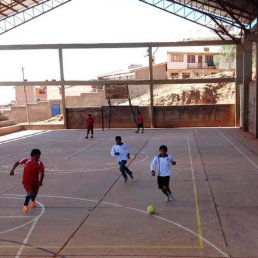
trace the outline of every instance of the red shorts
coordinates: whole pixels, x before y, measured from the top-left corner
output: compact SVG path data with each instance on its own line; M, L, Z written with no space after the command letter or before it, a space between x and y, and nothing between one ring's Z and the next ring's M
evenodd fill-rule
M90 131L93 135L93 126L89 126L88 128L87 126L87 133L88 135Z
M30 192L35 194L36 195L37 195L39 188L39 183L31 183L23 182L23 185L25 189L27 192L28 193Z

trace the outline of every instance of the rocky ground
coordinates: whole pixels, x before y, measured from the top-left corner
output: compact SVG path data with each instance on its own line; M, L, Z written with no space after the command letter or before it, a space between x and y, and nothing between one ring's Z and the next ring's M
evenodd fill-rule
M207 83L203 84L195 84L173 85L162 85L154 87L154 101L155 105L167 106L168 105L180 105L203 104L233 104L235 101L235 83L216 83L210 84ZM132 105L149 105L150 99L149 92L143 95L132 99ZM201 75L197 78L229 78L234 76L232 72L225 72L212 75ZM119 105L128 105L128 101L121 104Z

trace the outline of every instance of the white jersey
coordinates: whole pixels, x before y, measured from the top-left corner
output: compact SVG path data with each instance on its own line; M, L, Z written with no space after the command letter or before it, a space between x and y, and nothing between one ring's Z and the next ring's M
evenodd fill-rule
M112 156L116 156L117 160L117 162L119 162L123 160L128 160L127 155L128 154L130 154L130 148L124 143L121 145L117 145L117 144L112 146L111 150L111 154ZM115 155L116 152L120 153L119 155Z
M157 175L165 177L166 176L170 176L171 174L171 163L175 161L172 156L168 154L167 156L163 157L162 157L159 155L155 157L154 158L151 163L150 168L151 171L155 170L156 165L158 166Z

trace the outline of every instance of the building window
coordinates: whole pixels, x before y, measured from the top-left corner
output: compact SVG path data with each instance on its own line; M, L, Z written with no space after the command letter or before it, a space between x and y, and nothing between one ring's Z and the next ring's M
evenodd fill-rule
M188 63L195 63L195 55L188 55L187 57Z
M185 79L190 78L190 73L182 73L182 78Z
M171 62L183 62L183 54L171 54Z
M213 55L206 55L205 58L205 63L213 63Z
M39 94L45 94L46 93L45 89L39 89Z
M178 73L171 73L171 78L174 79L178 79Z

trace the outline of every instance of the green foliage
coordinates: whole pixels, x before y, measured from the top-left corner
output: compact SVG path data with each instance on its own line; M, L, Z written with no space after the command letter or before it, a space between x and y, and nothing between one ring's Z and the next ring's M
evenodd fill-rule
M222 54L221 58L220 56L220 61L224 63L228 64L228 69L232 69L235 62L236 50L236 46L234 45L224 45L220 47L220 51Z

